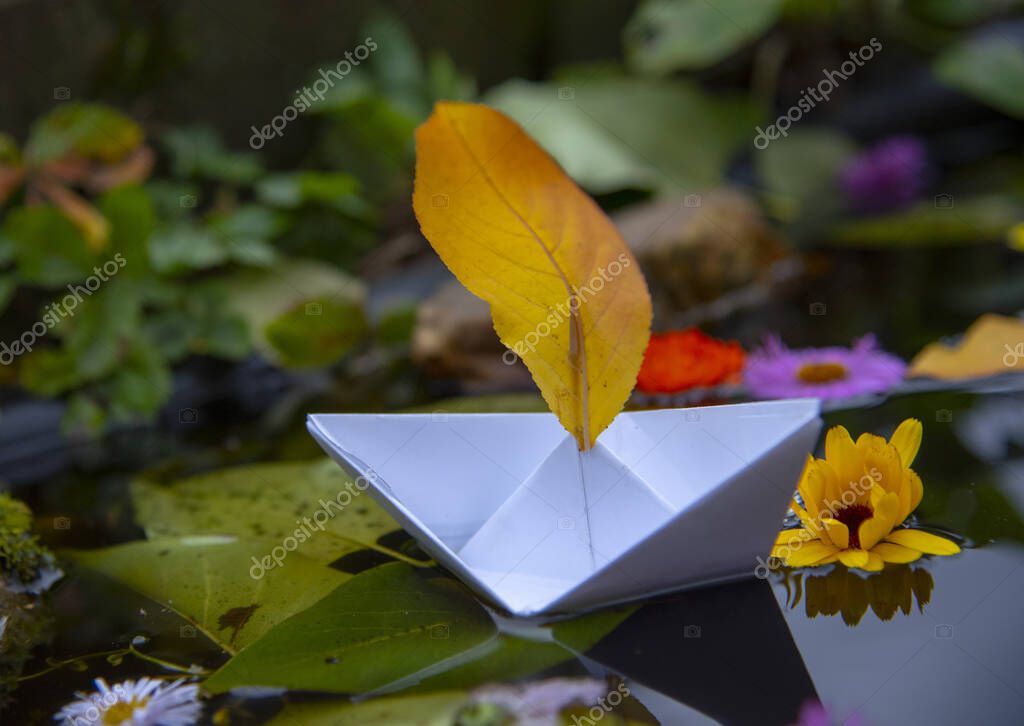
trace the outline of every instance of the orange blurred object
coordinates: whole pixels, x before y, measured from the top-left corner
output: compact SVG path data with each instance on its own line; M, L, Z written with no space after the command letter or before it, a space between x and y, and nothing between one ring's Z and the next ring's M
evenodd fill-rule
M651 335L637 382L637 388L644 393L675 393L696 387L710 386L738 381L743 368L745 355L739 344L733 341L721 341L705 334L695 328Z

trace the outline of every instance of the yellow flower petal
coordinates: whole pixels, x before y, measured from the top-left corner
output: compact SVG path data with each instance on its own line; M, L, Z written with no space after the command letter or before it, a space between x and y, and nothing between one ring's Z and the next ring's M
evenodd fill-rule
M921 552L896 544L885 542L880 542L870 551L881 557L885 562L901 564L913 562L921 557Z
M923 485L919 476L912 470L907 469L904 473L904 486L908 488L909 492L908 510L907 514L915 510L920 503L923 496Z
M897 428L890 439L890 443L894 446L899 453L903 467L910 468L919 450L923 433L923 427L919 420L911 418L903 421Z
M860 549L847 549L838 553L838 560L850 568L862 568L867 564L869 559L868 552Z
M789 545L795 542L805 542L815 538L814 534L802 528L792 529L783 530L778 536L775 542L775 546Z
M825 445L826 458L835 472L838 482L838 493L840 497L851 485L859 479L862 473L862 458L847 429L841 426L835 426L827 432Z
M884 566L884 561L881 556L872 551L873 552L868 552L868 561L861 569L870 572L874 572L882 570Z
M824 484L821 473L816 467L812 465L802 483L802 487L800 490L805 505L810 516L816 520L820 517L820 513L821 503L824 498Z
M835 546L842 550L849 548L849 529L845 524L837 520L829 518L823 518L821 521L824 535L828 537Z
M837 553L839 551L834 546L826 544L820 541L812 541L802 545L799 549L794 551L786 560L786 564L793 567L800 567L814 565L820 561Z
M941 555L952 555L960 552L960 547L955 543L949 540L923 531L910 529L900 529L892 532L885 537L885 541L903 546L926 554Z
M879 499L873 516L861 523L858 532L859 543L862 548L870 550L892 530L899 508L899 500L896 494L889 492Z

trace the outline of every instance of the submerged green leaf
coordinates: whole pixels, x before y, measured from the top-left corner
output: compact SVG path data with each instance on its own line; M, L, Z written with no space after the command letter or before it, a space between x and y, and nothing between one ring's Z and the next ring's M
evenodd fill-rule
M320 565L297 552L289 552L280 564L261 572L256 563L280 543L270 539L259 540L207 537L184 537L135 542L103 549L67 553L74 561L126 585L181 614L232 654L245 647L286 619L305 610L348 579L348 575Z
M184 479L170 486L163 486L144 480L133 481L131 492L137 520L150 537L175 537L189 535L228 535L243 538L264 538L280 543L289 537L297 537L297 530L311 533L296 548L298 553L317 562L328 563L346 554L365 548L381 549L375 542L382 535L400 527L333 462L326 458L309 462L268 463L230 468Z
M485 610L458 583L433 571L422 571L401 563L392 563L359 574L314 605L279 625L232 659L206 682L206 688L216 694L241 686L269 686L340 693L361 693L374 690L431 668L494 637L497 629Z

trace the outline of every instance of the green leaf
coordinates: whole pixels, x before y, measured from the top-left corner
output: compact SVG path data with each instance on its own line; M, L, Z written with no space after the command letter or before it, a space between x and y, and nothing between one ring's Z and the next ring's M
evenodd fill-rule
M627 25L624 32L624 46L627 59L634 68L645 73L666 74L674 71L704 68L723 60L740 48L763 35L776 21L783 3L779 0L646 0Z
M756 169L769 203L778 217L789 221L811 217L820 218L840 213L844 207L837 183L841 169L856 152L855 145L841 133L823 128L792 131L788 137L780 137L754 155Z
M477 648L447 662L443 671L420 682L413 688L411 692L427 692L449 688L470 688L492 682L517 680L530 677L573 659L578 655L586 652L634 612L635 608L626 608L593 613L557 623L552 627L542 629L536 638L529 639L504 633L481 648Z
M1024 47L1000 36L996 36L969 39L945 51L935 61L934 70L941 81L1011 116L1024 120L1024 95L1020 91L1024 86Z
M18 279L16 273L12 272L0 273L0 314L2 314L16 291L18 286Z
M106 424L106 414L102 407L90 396L80 393L75 393L68 398L68 405L62 420L62 425L66 432L76 433L83 431L91 435L101 434Z
M123 274L133 277L140 277L146 275L150 268L148 243L155 226L155 213L149 197L143 188L132 184L118 187L103 194L98 201L98 209L111 225L109 248L114 254L120 253L125 261Z
M248 270L240 272L228 279L229 303L232 310L248 322L258 348L270 359L283 365L323 365L336 361L348 351L365 330L363 307L365 286L329 265L313 261L292 259L282 263L267 271Z
M347 299L339 299L334 296L322 296L309 299L297 305L269 323L264 330L265 337L276 353L277 360L286 367L320 367L329 365L339 360L347 353L366 335L368 328L360 305Z
M241 686L270 686L341 693L361 693L379 688L422 671L494 638L497 629L488 614L458 583L433 571L422 571L400 562L369 569L351 579L319 602L276 627L231 660L205 682L206 689L216 694Z
M827 239L828 243L854 247L913 247L982 244L1004 239L1008 229L1020 219L1020 208L1006 198L994 196L964 200L948 198L953 207L943 207L943 198L923 203L907 211L843 223L832 229Z
M289 553L280 566L266 571L260 578L253 577L254 560L265 556L276 543L272 540L235 540L231 538L195 537L135 542L102 549L66 553L76 562L131 587L185 617L228 651L234 653L252 643L286 619L307 609L348 579L345 574L318 564L295 552Z
M162 140L168 150L172 160L172 171L176 177L184 179L198 178L237 184L252 184L264 172L256 154L232 152L224 148L218 135L212 128L201 126L194 126L174 130L164 135Z
M295 209L306 203L323 204L334 208L343 213L355 216L364 216L368 211L364 201L358 196L360 184L354 176L344 173L322 172L298 172L289 174L280 174L268 177L257 186L257 194L263 202L284 208Z
M403 695L378 698L357 703L341 702L289 703L267 726L451 726L467 700L467 693L459 691L445 691L423 695Z
M750 101L736 96L709 96L692 83L603 77L565 79L563 87L514 81L501 85L487 96L487 102L516 119L563 167L568 174L595 194L627 189L649 189L666 193L690 191L722 182L729 159L743 146L751 143L760 113Z
M377 12L363 28L367 37L372 39L377 47L373 52L370 63L377 88L392 102L407 113L417 118L424 118L430 111L429 101L423 95L425 75L422 61L411 35L402 23L391 13Z
M245 205L226 214L212 219L209 227L219 237L228 257L239 263L254 266L268 267L278 261L278 254L271 241L282 229L282 219L277 213L257 205Z
M168 486L161 486L146 480L133 481L131 492L137 521L151 537L173 537L189 535L229 535L241 538L263 538L281 542L303 527L312 535L298 545L297 552L310 560L326 564L346 554L365 548L383 549L376 544L378 537L400 528L370 496L360 491L351 478L330 459L318 459L310 462L269 463L229 468L185 479ZM303 518L310 518L311 524L304 523Z
M141 127L128 117L111 108L98 104L65 103L38 120L32 127L26 146L26 158L30 164L37 164L73 153L92 159L108 162L116 162L139 146L144 138Z
M85 239L70 220L53 207L45 206L28 206L14 209L7 216L2 228L3 236L11 241L19 275L24 282L50 286L79 281L91 274L97 257L90 249Z
M140 339L134 342L122 358L112 378L107 385L110 401L111 418L116 421L127 421L142 417L147 418L155 414L169 397L171 392L171 372L158 349L147 342Z
M180 222L158 230L153 234L150 245L150 258L153 268L158 272L164 274L176 274L193 270L210 268L224 263L228 258L228 252L213 232L188 222Z

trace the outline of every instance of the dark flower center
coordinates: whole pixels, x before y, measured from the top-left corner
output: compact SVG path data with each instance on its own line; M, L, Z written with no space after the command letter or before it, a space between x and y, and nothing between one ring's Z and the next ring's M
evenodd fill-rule
M836 512L834 518L846 525L849 531L849 547L855 549L860 549L859 534L859 527L862 522L873 517L873 510L869 506L861 504L851 505Z
M798 370L796 376L799 381L812 384L819 383L825 383L845 379L848 373L846 367L838 363L827 362L825 363L811 363L801 366Z

